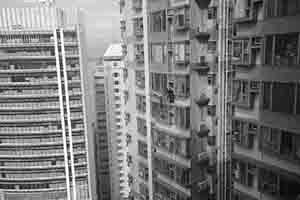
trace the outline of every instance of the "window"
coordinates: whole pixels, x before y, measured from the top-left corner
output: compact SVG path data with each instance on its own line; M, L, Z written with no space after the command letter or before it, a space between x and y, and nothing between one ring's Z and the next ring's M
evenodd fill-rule
M176 43L174 44L175 56L174 54L175 58L175 61L178 62L184 62L188 60L189 58L189 45L185 43Z
M249 187L253 187L254 185L254 181L256 175L257 177L257 170L256 166L250 163L248 163L240 161L235 161L234 164L234 178L240 183L245 185Z
M257 125L255 124L242 121L238 120L234 120L233 123L233 129L235 133L235 142L240 145L246 148L253 148L254 144L254 139L257 129Z
M278 175L270 171L263 169L261 169L260 172L260 182L259 180L260 186L260 190L267 193L272 194L277 194L278 191L277 190L279 182Z
M294 33L292 34L276 35L275 38L275 63L273 64L278 65L293 65L298 64L297 55L298 57L298 41L299 35L298 33ZM286 0L285 3L286 5Z
M152 90L157 92L164 93L165 93L165 92L167 88L167 74L153 73L151 73L151 84Z
M150 16L150 24L151 22L150 31L153 32L165 32L166 30L166 15L165 11L159 11L157 12L151 13Z
M114 81L115 86L116 85L119 85L119 81Z
M188 129L190 126L190 108L186 108L178 107L176 109L176 125L179 127L184 129Z
M141 141L138 141L138 149L139 155L140 155L145 158L147 158L148 157L147 152L147 144Z
M217 7L209 7L208 10L208 19L216 19L217 17Z
M295 97L295 84L291 83L280 83L276 82L273 84L272 93L272 111L275 112L287 113L292 114L294 113Z
M236 62L240 64L250 64L250 59L249 55L250 49L250 43L249 39L244 39L240 40L234 40L233 43L233 58L232 58L234 62Z
M146 101L145 96L137 95L136 96L136 106L137 110L143 113L147 112L146 111Z
M188 9L184 8L180 8L176 10L175 19L176 26L179 28L182 28L188 25L189 23Z
M143 34L143 18L135 18L133 21L133 29L136 36L142 36Z
M264 109L268 110L271 109L271 84L269 83L263 83L263 100L262 104L263 108Z
M166 45L160 44L151 44L151 63L156 64L162 64L166 63L166 59L167 53Z
M245 80L237 80L235 81L234 82L234 101L239 104L245 105L249 105L249 87L249 82Z
M297 98L296 113L299 114L300 114L300 84L298 84L297 87L297 92L296 96L297 94Z
M277 0L278 1L277 10L277 16L285 16L292 15L296 14L300 12L300 1L298 0Z
M139 163L139 176L146 181L148 181L148 167L147 167L141 163Z
M217 42L215 41L208 41L208 52L211 53L215 53L216 51L217 46Z
M262 149L266 152L276 153L279 152L279 134L279 130L263 126L262 128L261 126L261 138L262 136L261 145Z
M120 76L119 75L116 71L114 74L113 72L113 75L115 78Z
M188 97L190 94L190 80L189 76L177 76L176 79L176 87L175 85L176 96L186 98L184 97Z
M146 88L145 87L145 76L144 71L135 71L136 85L142 89Z
M141 134L145 136L147 135L146 124L146 120L145 120L141 118L137 118L137 131Z

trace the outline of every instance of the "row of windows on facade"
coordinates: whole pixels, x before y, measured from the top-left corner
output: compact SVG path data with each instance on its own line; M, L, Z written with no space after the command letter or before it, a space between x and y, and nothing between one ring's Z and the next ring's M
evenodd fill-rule
M16 120L59 120L60 118L60 113L49 113L47 114L28 114L24 115L18 114L4 115L0 115L0 120L4 120L2 121L9 120L7 121ZM83 117L83 113L81 112L71 112L70 115L71 118L81 118Z
M54 101L50 102L51 101L47 102L35 102L17 103L2 103L0 104L0 108L9 108L13 109L14 108L33 109L37 109L44 108L42 109L53 108L58 108L60 104L59 103L58 101ZM70 100L70 107L75 106L82 105L81 102L81 100Z
M239 160L234 160L233 164L233 168L234 180L241 184L245 185L246 187L250 187L257 190L275 197L276 196L285 199L295 199L298 197L299 193L300 182L295 179L286 175L281 174L277 171L273 171L265 166L264 167L258 166L252 163L246 162Z
M5 62L0 62L0 70L17 70L15 71L22 70L29 70L27 71L34 70L43 70L50 69L57 70L56 65L51 64L46 62L40 63L32 63L28 64L24 63L21 64L17 62L13 61L3 61ZM67 60L66 63L66 68L70 70L71 69L79 69L79 63L75 61L71 61ZM47 70L46 72L48 73Z
M56 75L48 75L44 76L34 76L36 77L21 76L3 77L0 78L0 82L3 83L39 83L57 81L57 79ZM74 76L68 75L68 81L76 81L80 80L80 76L81 75L77 74Z
M44 161L40 159L39 161L29 160L31 161L0 161L0 166L3 167L39 167L46 166L44 167L57 166L63 166L65 163L64 159L60 158L55 158L51 159L45 160ZM75 155L74 158L74 164L82 164L86 163L86 157Z
M43 132L47 133L50 131L61 131L62 129L62 128L61 124L49 123L45 124L47 125L41 126L33 126L35 125L29 126L10 126L0 127L1 134L2 133L21 133L23 134L28 133ZM72 129L83 129L84 127L83 123L78 123L72 123L71 125Z
M63 148L39 149L26 149L19 147L15 147L17 148L4 149L0 149L0 155L4 155L5 156L9 155L24 156L41 156L45 155L45 156L49 155L58 154L64 154ZM85 145L86 144L79 144L81 145L73 146L73 152L76 153L83 152L86 150Z
M167 26L169 25L173 25L176 27L180 28L184 26L189 26L190 24L190 9L186 7L177 7L179 8L172 9L173 15L169 15L169 11L165 10L161 10L150 13L149 18L149 24L150 32L166 32L167 30ZM204 18L198 23L200 23L199 25L203 27L203 26L207 26L207 20L211 20L216 19L217 15L217 11L216 7L211 7L207 10L203 10L200 12L205 12ZM143 23L142 18L134 18L133 21L133 30L136 32L143 32ZM127 29L126 28L126 24L123 24L123 30ZM166 19L168 18L169 20Z
M259 96L260 98L260 107L264 110L268 110L274 112L291 114L296 115L300 114L300 85L295 82L261 82L245 80L235 80L234 83L233 100L240 105L243 105L249 108L253 108L256 99L258 99L254 97Z
M9 136L8 138L2 137L1 136L0 143L1 144L17 144L22 145L38 144L42 145L48 143L59 143L63 141L61 136L55 136L45 137L47 136L39 137L29 137L31 138L20 136L22 137L16 136ZM83 134L79 135L74 135L74 132L72 136L72 141L75 142L83 141L85 138L85 136Z
M252 37L244 39L233 40L233 55L232 59L234 64L255 65L265 64L268 65L274 65L278 66L285 67L293 65L300 65L299 54L299 33L287 33L289 34L269 35L264 38L256 37ZM272 51L269 50L272 49Z
M300 161L300 136L296 133L288 131L282 129L272 128L254 123L240 120L233 120L233 129L235 132L235 142L240 145L246 148L250 149L254 148L255 143L258 143L258 147L264 152L269 154L280 158L285 160L296 161L296 162Z
M13 50L15 51L9 50L8 50L1 52L0 60L2 58L3 58L15 56L17 57L18 56L55 56L55 52L53 48L53 50L48 50L44 49L42 50L28 50L24 51L20 50L19 51ZM79 49L77 48L70 47L66 47L65 50L65 55L79 55Z

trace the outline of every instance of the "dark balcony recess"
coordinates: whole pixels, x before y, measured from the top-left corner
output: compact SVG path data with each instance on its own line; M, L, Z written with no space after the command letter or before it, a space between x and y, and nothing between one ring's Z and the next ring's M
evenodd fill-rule
M210 100L206 95L202 94L199 98L195 100L195 103L200 107L207 106Z
M201 124L203 125L200 125L200 129L197 133L197 136L200 138L207 137L210 131L210 130L205 124Z

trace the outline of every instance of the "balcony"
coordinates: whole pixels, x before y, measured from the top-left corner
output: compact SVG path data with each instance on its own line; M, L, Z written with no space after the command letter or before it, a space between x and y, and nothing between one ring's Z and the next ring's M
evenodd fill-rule
M198 181L197 186L198 191L201 192L205 191L209 189L209 180L208 179L204 179L206 180Z
M208 125L202 124L200 126L200 130L197 132L197 136L200 138L207 137L210 131L210 129L206 126Z
M195 102L199 107L203 107L208 105L210 101L210 98L208 97L204 94L202 94L199 98L195 100Z

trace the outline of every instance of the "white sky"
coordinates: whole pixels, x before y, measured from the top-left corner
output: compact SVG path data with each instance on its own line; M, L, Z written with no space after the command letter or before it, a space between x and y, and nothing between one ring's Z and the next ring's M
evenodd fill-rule
M57 5L62 7L66 7L75 6L84 9L86 17L86 31L89 56L92 57L99 57L103 55L105 50L111 42L118 42L120 39L120 33L119 26L120 28L119 17L119 8L117 0L56 0ZM28 2L30 0L0 0L0 8L5 7L9 7L18 6L24 4L24 2Z

